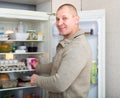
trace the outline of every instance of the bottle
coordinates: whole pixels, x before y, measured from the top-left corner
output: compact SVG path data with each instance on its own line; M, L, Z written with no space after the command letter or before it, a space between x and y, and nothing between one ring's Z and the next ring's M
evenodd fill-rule
M0 34L4 34L4 27L0 27Z
M12 47L12 52L15 52L17 50L17 46L14 44Z
M36 33L38 34L38 39L39 41L43 41L43 33L41 32Z
M18 32L20 33L24 33L25 32L25 28L23 27L25 27L23 22L21 20L18 25Z
M97 65L95 61L92 62L91 77L91 82L92 84L96 84L97 82Z

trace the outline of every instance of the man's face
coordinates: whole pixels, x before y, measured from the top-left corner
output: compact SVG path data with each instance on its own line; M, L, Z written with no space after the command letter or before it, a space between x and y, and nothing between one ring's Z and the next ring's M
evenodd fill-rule
M59 31L60 35L65 36L63 37L68 37L74 33L75 26L77 25L78 21L79 20L75 18L77 17L73 15L73 14L68 7L63 7L63 8L58 11L57 10L56 17L56 25Z

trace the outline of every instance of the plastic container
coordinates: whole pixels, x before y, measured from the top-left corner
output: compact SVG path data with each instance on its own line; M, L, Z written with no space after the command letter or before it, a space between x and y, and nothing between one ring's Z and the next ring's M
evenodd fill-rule
M28 58L26 59L27 63L27 68L30 70L34 70L35 69L33 65L30 63L37 62L37 59L35 58Z
M0 81L0 88L4 89L7 88L13 88L17 86L17 82L19 81L16 80L11 80L7 81Z

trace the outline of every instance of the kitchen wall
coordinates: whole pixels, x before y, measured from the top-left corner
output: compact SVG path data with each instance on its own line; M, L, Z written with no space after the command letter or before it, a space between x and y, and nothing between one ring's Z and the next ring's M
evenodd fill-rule
M63 4L65 3L69 3L74 4L74 5L79 11L81 8L81 2L78 0L74 1L76 0L51 0L52 2L52 12L55 13L58 7Z
M59 5L61 5L63 3L71 3L75 5L76 6L78 10L88 10L101 9L105 9L106 13L106 97L104 98L120 98L120 85L119 87L120 81L120 63L120 47L119 42L120 44L120 15L119 11L120 7L120 0L111 0L113 1L107 0L93 0L95 1L87 0L76 0L78 1L70 0L52 0L52 11L55 12L55 11Z

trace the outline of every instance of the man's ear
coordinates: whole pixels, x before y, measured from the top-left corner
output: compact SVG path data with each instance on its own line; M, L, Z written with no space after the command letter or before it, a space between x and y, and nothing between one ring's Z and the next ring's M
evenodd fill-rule
M80 18L79 16L75 16L76 25L77 23L78 25Z

